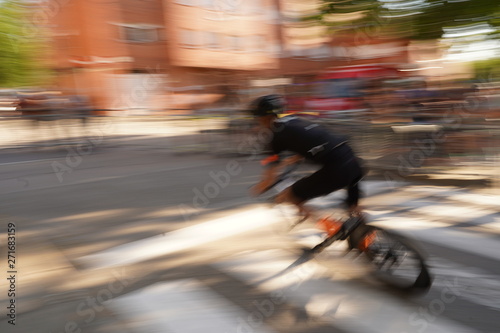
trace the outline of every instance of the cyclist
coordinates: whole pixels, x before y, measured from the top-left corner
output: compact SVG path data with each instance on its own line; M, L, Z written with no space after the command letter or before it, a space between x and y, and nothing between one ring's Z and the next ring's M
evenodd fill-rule
M262 174L262 180L251 189L254 195L262 194L275 182L279 171L282 167L305 159L320 166L319 170L310 175L299 180L279 194L275 200L279 203L290 203L296 206L306 220L313 212L304 205L307 201L317 197L323 196L341 189L347 189L347 196L345 203L350 213L356 215L360 214L358 203L360 195L359 183L363 176L363 172L358 159L344 138L319 125L293 115L277 117L283 111L285 104L284 99L278 95L267 95L258 98L250 104L250 111L263 129L271 131L272 135L269 144L270 156L260 162L265 168ZM284 159L279 155L285 151L290 151L297 154Z

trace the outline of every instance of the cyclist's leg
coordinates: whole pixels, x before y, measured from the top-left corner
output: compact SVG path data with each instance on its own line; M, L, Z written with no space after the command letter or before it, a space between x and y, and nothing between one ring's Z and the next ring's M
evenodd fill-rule
M307 219L313 215L313 211L309 207L305 206L305 201L296 196L293 191L292 186L291 186L279 193L276 198L276 203L280 204L283 203L288 203L296 206L300 215L303 217L303 221Z
M346 208L351 215L360 215L361 213L361 209L359 206L359 201L361 194L360 188L359 187L359 183L361 180L361 178L356 178L352 183L347 186L347 198L346 196L345 202Z
M363 168L358 159L354 158L348 162L348 169L351 173L351 178L352 180L347 187L347 196L345 200L346 207L351 215L358 215L358 216L362 214L361 208L359 206L359 200L361 196L360 183L366 174L367 170Z
M358 208L358 203L360 196L359 182L363 175L360 165L355 158L352 158L342 165L333 164L324 166L314 173L301 179L280 193L276 199L276 203L289 203L295 205L301 214L308 216L313 215L314 211L305 205L309 200L319 197L327 195L341 189L347 189L348 196L345 202L349 210L355 212Z
M280 193L276 198L276 203L287 203L295 205L302 216L304 216L304 220L314 215L314 210L313 210L305 204L311 199L323 196L343 187L335 184L329 179L331 174L330 167L323 167L323 168L308 176L301 179Z

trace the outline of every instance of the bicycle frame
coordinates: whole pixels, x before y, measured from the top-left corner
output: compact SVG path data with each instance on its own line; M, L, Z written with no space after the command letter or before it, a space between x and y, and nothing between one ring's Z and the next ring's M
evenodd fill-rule
M345 240L357 229L362 225L365 225L364 218L360 216L349 215L346 220L340 219L337 221L342 223L341 230L333 235L329 236L322 242L312 249L312 251L318 252L332 244L334 242L340 240ZM297 170L300 165L300 162L287 166L281 174L277 178L275 182L266 188L265 192L266 192L289 179L295 170ZM299 224L305 221L305 219L299 219L291 225L290 230ZM272 199L273 203L274 201L275 195Z
M363 214L359 215L355 214L348 214L347 218L337 220L342 223L339 231L327 236L323 241L312 248L304 251L307 258L319 253L336 241L343 240L347 240L349 251L356 249L365 256L375 269L376 277L380 280L402 291L413 292L423 292L429 289L432 284L432 277L425 262L425 256L421 250L411 242L394 233L375 226L368 225ZM404 283L400 283L401 277L392 273L400 268L399 267L409 254L411 257L410 262L416 265L415 273L410 279L404 275ZM289 166L279 175L274 183L266 189L266 192L281 183L287 180L298 167L298 163ZM290 229L305 221L305 218L294 223Z

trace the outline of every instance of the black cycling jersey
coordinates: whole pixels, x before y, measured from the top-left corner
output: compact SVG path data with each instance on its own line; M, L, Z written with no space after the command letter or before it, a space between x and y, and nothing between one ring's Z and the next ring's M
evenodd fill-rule
M323 166L312 174L297 181L291 187L294 197L301 202L326 195L340 189L345 188L348 195L345 201L347 206L357 206L360 194L359 182L363 176L363 171L356 156L347 143L347 139L341 135L337 135L320 125L295 116L288 116L273 120L272 129L273 135L269 147L273 155L262 161L263 166L279 164L279 154L285 151L290 151L300 155L313 162Z
M285 117L276 119L273 124L273 137L270 143L270 148L273 154L278 154L284 151L290 151L298 154L315 163L324 164L337 162L340 157L335 149L345 145L347 141L345 137L333 134L331 131L318 124L313 123L305 119L294 116L287 116Z

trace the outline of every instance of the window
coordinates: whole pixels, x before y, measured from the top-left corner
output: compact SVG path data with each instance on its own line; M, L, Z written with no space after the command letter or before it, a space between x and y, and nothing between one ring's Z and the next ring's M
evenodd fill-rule
M247 36L242 36L241 39L241 50L248 52L262 52L264 49L264 40L263 36L255 35L251 35Z
M306 56L306 52L307 52L302 46L293 44L295 45L293 45L290 46L290 53L291 57L296 58L302 58Z
M310 54L308 56L314 60L324 60L329 58L333 55L330 53L332 53L331 49L326 45L322 45L322 46L312 49Z
M242 36L241 39L241 48L243 51L250 52L254 51L252 43L253 43L253 36Z
M345 79L333 79L327 80L318 84L316 93L322 98L343 98L360 97L360 90L362 81L358 79L347 78Z
M221 40L220 35L219 33L211 32L206 32L204 35L204 44L210 49L220 49L221 47Z
M282 56L282 48L280 44L276 43L269 44L268 51L271 57L273 57L278 58Z
M249 36L250 40L249 44L250 44L249 50L253 52L262 52L265 50L266 46L266 41L264 36L259 35L255 35L253 36Z
M242 45L241 44L241 37L239 36L229 36L227 37L229 50L233 51L237 51L241 50Z
M123 39L129 42L153 42L158 41L158 32L156 28L149 28L133 26L123 26Z
M181 29L180 32L180 44L181 44L186 47L199 47L201 43L200 36L200 32L198 31L187 29Z
M251 1L247 3L246 2L245 14L248 15L259 15L263 13L264 12L263 5L261 4L257 1Z
M199 5L204 8L212 10L218 9L217 8L219 4L218 1L214 0L197 0L199 1Z
M197 1L198 0L176 0L176 3L183 5L195 6Z

